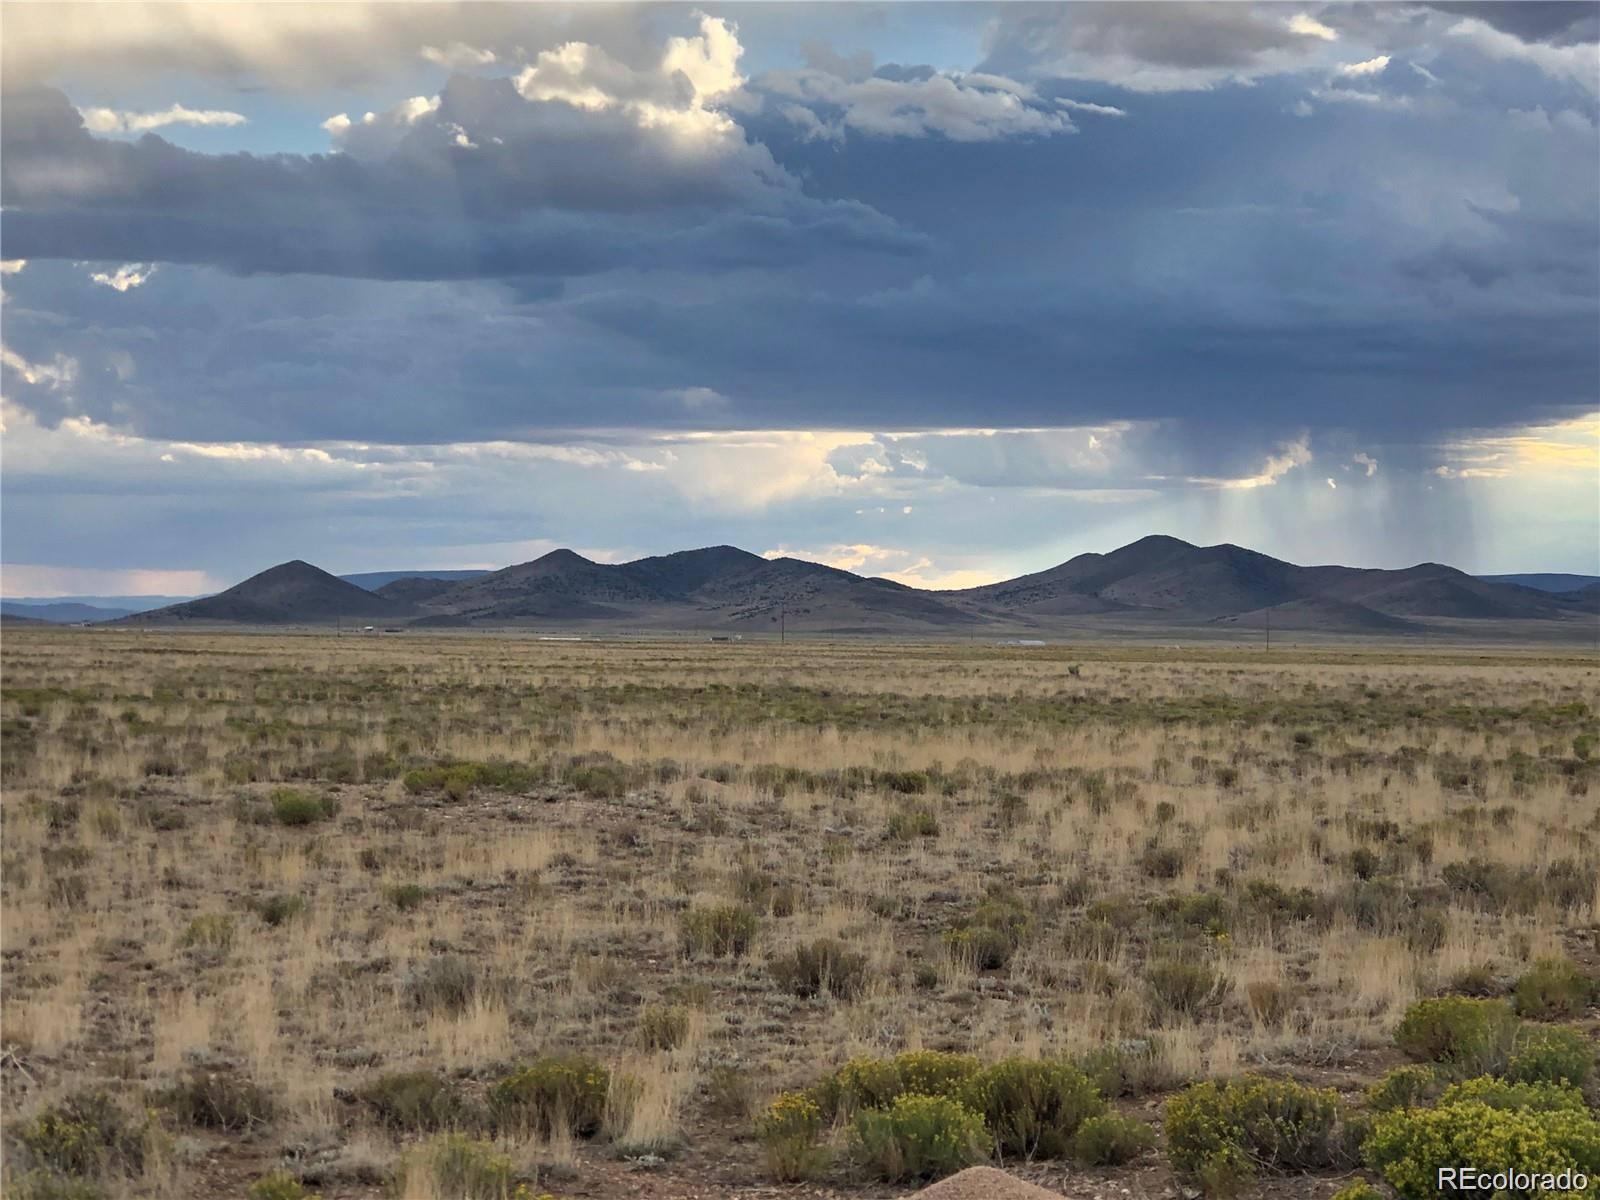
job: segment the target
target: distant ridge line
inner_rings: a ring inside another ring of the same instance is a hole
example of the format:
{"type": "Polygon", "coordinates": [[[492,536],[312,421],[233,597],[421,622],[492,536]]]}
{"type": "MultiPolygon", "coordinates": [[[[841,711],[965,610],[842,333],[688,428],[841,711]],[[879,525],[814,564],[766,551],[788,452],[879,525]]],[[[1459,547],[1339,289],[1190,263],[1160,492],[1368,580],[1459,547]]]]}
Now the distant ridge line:
{"type": "Polygon", "coordinates": [[[790,631],[827,633],[950,634],[989,626],[1019,631],[1075,627],[1121,629],[1166,625],[1243,629],[1270,624],[1280,630],[1399,636],[1429,634],[1435,626],[1537,621],[1570,628],[1576,636],[1600,614],[1600,586],[1553,592],[1471,576],[1442,564],[1424,563],[1399,570],[1296,565],[1230,543],[1204,547],[1156,534],[1107,553],[1084,553],[1046,570],[984,586],[946,591],[922,589],[801,559],[762,556],[725,544],[609,564],[564,548],[497,571],[376,572],[340,578],[298,559],[270,568],[218,594],[121,618],[121,623],[313,624],[357,620],[442,628],[502,624],[574,625],[669,630],[790,631]],[[355,581],[385,579],[368,590],[355,581]]]}

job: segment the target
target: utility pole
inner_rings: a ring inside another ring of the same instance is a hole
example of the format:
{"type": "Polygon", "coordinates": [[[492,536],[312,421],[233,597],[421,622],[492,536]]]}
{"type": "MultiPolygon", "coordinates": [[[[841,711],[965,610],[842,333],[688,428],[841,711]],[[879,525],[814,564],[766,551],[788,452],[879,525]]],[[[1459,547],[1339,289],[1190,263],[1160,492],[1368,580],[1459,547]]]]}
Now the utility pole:
{"type": "Polygon", "coordinates": [[[780,604],[780,645],[786,644],[786,607],[780,604]]]}
{"type": "Polygon", "coordinates": [[[1270,608],[1264,610],[1265,626],[1265,638],[1266,652],[1270,655],[1270,608]]]}

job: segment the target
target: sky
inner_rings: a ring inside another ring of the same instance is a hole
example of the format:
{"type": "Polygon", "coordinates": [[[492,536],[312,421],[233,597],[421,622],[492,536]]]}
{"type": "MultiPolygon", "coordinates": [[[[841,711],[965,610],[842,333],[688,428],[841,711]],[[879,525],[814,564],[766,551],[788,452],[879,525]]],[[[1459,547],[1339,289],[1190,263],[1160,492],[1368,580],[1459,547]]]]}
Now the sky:
{"type": "Polygon", "coordinates": [[[1096,3],[1065,4],[4,4],[0,117],[0,589],[7,595],[198,593],[295,557],[338,571],[504,566],[565,545],[606,562],[724,542],[933,587],[974,586],[1158,533],[1247,546],[1297,562],[1393,567],[1438,560],[1475,572],[1600,570],[1600,3],[1096,3]]]}

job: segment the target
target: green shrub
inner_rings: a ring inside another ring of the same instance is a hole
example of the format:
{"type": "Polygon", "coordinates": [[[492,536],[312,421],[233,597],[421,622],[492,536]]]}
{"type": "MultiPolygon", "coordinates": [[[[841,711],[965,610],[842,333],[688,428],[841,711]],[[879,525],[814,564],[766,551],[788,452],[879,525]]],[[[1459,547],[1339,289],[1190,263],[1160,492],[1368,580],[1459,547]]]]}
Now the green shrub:
{"type": "Polygon", "coordinates": [[[889,1181],[934,1179],[950,1174],[984,1159],[987,1135],[982,1118],[956,1101],[942,1096],[907,1094],[900,1096],[887,1109],[864,1109],[856,1114],[850,1131],[858,1159],[876,1176],[889,1181]]]}
{"type": "Polygon", "coordinates": [[[619,798],[625,795],[633,784],[632,772],[622,764],[613,762],[597,762],[574,767],[569,776],[569,781],[576,790],[588,796],[598,798],[619,798]]]}
{"type": "Polygon", "coordinates": [[[170,1111],[178,1122],[195,1127],[232,1132],[245,1130],[271,1120],[277,1107],[267,1092],[246,1078],[230,1072],[196,1070],[172,1086],[156,1093],[156,1103],[170,1111]]]}
{"type": "Polygon", "coordinates": [[[429,1070],[389,1074],[373,1079],[356,1090],[356,1098],[369,1108],[380,1123],[392,1129],[403,1132],[435,1130],[460,1127],[468,1123],[468,1110],[458,1090],[444,1078],[429,1070]]]}
{"type": "Polygon", "coordinates": [[[927,792],[930,782],[929,774],[924,771],[914,771],[881,770],[873,772],[873,781],[878,787],[901,794],[921,794],[927,792]]]}
{"type": "Polygon", "coordinates": [[[555,1130],[564,1129],[579,1137],[593,1137],[602,1126],[610,1083],[610,1073],[600,1064],[579,1056],[539,1058],[491,1086],[488,1093],[489,1112],[500,1129],[528,1130],[547,1137],[555,1130]]]}
{"type": "Polygon", "coordinates": [[[270,927],[282,926],[305,911],[307,903],[302,896],[283,894],[275,894],[263,899],[253,906],[258,917],[270,927]]]}
{"type": "MultiPolygon", "coordinates": [[[[1397,1111],[1379,1116],[1363,1149],[1368,1162],[1405,1200],[1434,1200],[1438,1197],[1482,1197],[1483,1190],[1440,1186],[1439,1169],[1469,1166],[1488,1173],[1514,1171],[1538,1174],[1575,1170],[1600,1178],[1600,1125],[1588,1114],[1563,1110],[1558,1112],[1496,1109],[1482,1103],[1466,1102],[1432,1108],[1397,1111]]],[[[1504,1198],[1550,1195],[1550,1192],[1496,1192],[1504,1198]]]]}
{"type": "Polygon", "coordinates": [[[279,1169],[272,1171],[251,1185],[247,1193],[248,1200],[318,1200],[318,1197],[307,1191],[303,1184],[288,1171],[279,1169]]]}
{"type": "Polygon", "coordinates": [[[1230,989],[1230,982],[1217,970],[1205,963],[1185,958],[1168,958],[1154,961],[1146,968],[1145,979],[1152,1003],[1161,1016],[1193,1016],[1205,1009],[1220,1004],[1230,989]]]}
{"type": "Polygon", "coordinates": [[[1326,1169],[1344,1164],[1350,1155],[1344,1115],[1335,1092],[1284,1081],[1248,1077],[1224,1083],[1206,1082],[1191,1087],[1168,1101],[1165,1128],[1169,1159],[1179,1176],[1197,1183],[1210,1195],[1227,1195],[1259,1170],[1271,1173],[1292,1173],[1326,1169]]]}
{"type": "Polygon", "coordinates": [[[1596,1053],[1594,1043],[1577,1030],[1563,1027],[1526,1026],[1520,1032],[1505,1072],[1506,1077],[1513,1082],[1542,1083],[1565,1083],[1581,1088],[1588,1083],[1595,1071],[1596,1053]]]}
{"type": "MultiPolygon", "coordinates": [[[[538,778],[535,771],[523,766],[501,762],[487,763],[459,762],[445,762],[415,769],[404,773],[402,784],[408,792],[415,795],[442,789],[450,799],[458,801],[466,799],[474,789],[480,787],[501,792],[522,792],[532,787],[538,778]]],[[[371,777],[375,774],[370,763],[366,774],[371,777]]]]}
{"type": "Polygon", "coordinates": [[[337,814],[338,808],[337,801],[331,796],[318,795],[287,788],[280,788],[273,792],[270,799],[273,818],[280,824],[287,826],[306,826],[326,820],[337,814]]]}
{"type": "Polygon", "coordinates": [[[1396,1045],[1413,1059],[1444,1064],[1463,1077],[1501,1071],[1508,1061],[1519,1023],[1504,1001],[1448,996],[1417,1001],[1407,1009],[1395,1034],[1396,1045]]]}
{"type": "Polygon", "coordinates": [[[1081,1065],[1102,1095],[1107,1097],[1140,1096],[1170,1088],[1175,1083],[1158,1052],[1156,1039],[1128,1039],[1121,1042],[1101,1047],[1082,1058],[1081,1065]]]}
{"type": "Polygon", "coordinates": [[[111,1172],[137,1173],[143,1167],[146,1144],[145,1127],[124,1111],[105,1091],[80,1091],[67,1096],[16,1128],[15,1137],[31,1163],[46,1170],[69,1175],[95,1177],[111,1172]]]}
{"type": "Polygon", "coordinates": [[[1490,1076],[1482,1076],[1454,1084],[1444,1090],[1438,1101],[1440,1106],[1464,1103],[1479,1103],[1496,1109],[1525,1109],[1533,1111],[1584,1111],[1586,1106],[1582,1093],[1574,1087],[1553,1083],[1512,1083],[1490,1076]]]}
{"type": "Polygon", "coordinates": [[[730,904],[703,909],[690,910],[682,916],[681,935],[686,951],[691,955],[708,955],[712,957],[741,957],[749,951],[761,923],[754,911],[745,905],[730,904]]]}
{"type": "Polygon", "coordinates": [[[785,1092],[776,1097],[756,1123],[756,1138],[760,1144],[767,1169],[778,1180],[788,1182],[812,1178],[820,1169],[826,1157],[820,1143],[826,1120],[821,1107],[811,1095],[801,1092],[785,1092]]]}
{"type": "Polygon", "coordinates": [[[866,989],[867,961],[865,955],[851,950],[835,938],[819,938],[771,961],[769,968],[776,983],[785,990],[801,998],[810,998],[825,992],[840,999],[853,999],[866,989]]]}
{"type": "Polygon", "coordinates": [[[477,988],[477,971],[469,959],[447,952],[413,968],[403,980],[403,991],[411,1004],[430,1012],[460,1013],[470,1005],[477,988]]]}
{"type": "Polygon", "coordinates": [[[1154,1143],[1154,1133],[1144,1122],[1112,1113],[1087,1118],[1079,1128],[1073,1142],[1073,1156],[1081,1164],[1088,1166],[1116,1166],[1132,1161],[1150,1149],[1154,1143]]]}
{"type": "Polygon", "coordinates": [[[1545,1021],[1567,1019],[1575,1016],[1586,1007],[1595,993],[1595,984],[1568,959],[1548,958],[1539,961],[1514,984],[1513,997],[1517,1012],[1527,1018],[1545,1021]]]}
{"type": "Polygon", "coordinates": [[[1028,1060],[1014,1057],[983,1068],[966,1081],[959,1094],[968,1107],[982,1116],[992,1134],[995,1147],[1002,1157],[1063,1158],[1070,1152],[1074,1137],[1085,1120],[1105,1112],[1106,1103],[1087,1075],[1075,1065],[1056,1059],[1028,1060]]]}
{"type": "Polygon", "coordinates": [[[396,1171],[395,1184],[399,1196],[434,1195],[460,1200],[511,1200],[514,1171],[509,1158],[496,1152],[494,1147],[461,1134],[440,1135],[404,1155],[396,1171]]]}
{"type": "Polygon", "coordinates": [[[1421,1065],[1395,1069],[1366,1090],[1367,1108],[1375,1113],[1431,1104],[1437,1099],[1446,1084],[1432,1065],[1421,1065]]]}

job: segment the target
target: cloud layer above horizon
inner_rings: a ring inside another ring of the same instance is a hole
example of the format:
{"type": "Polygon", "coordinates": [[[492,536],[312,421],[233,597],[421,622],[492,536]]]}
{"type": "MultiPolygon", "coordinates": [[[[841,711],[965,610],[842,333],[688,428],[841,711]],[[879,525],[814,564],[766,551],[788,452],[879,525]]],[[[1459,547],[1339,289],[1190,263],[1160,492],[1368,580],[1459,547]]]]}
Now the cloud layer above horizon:
{"type": "Polygon", "coordinates": [[[720,542],[805,555],[914,583],[953,586],[1020,572],[1152,532],[1248,544],[1285,557],[1392,566],[1433,558],[1476,570],[1600,570],[1600,22],[1595,4],[1077,4],[1056,6],[139,5],[7,5],[0,166],[4,315],[3,555],[36,592],[53,570],[198,571],[221,583],[292,556],[344,570],[503,564],[562,543],[612,558],[720,542]]]}

